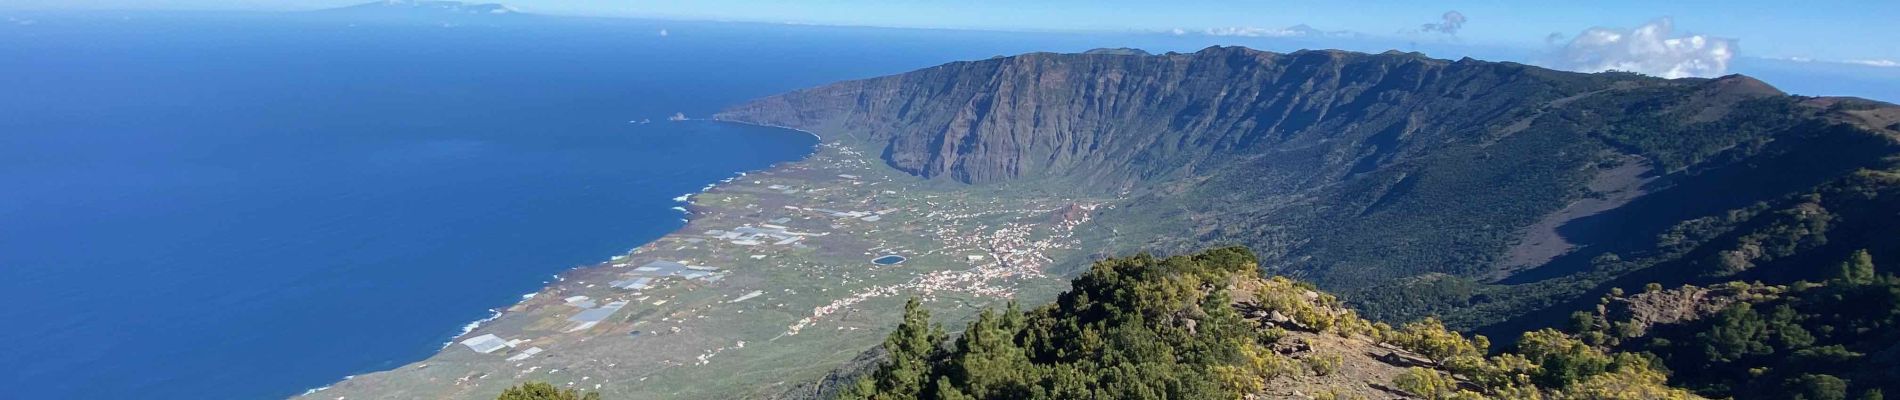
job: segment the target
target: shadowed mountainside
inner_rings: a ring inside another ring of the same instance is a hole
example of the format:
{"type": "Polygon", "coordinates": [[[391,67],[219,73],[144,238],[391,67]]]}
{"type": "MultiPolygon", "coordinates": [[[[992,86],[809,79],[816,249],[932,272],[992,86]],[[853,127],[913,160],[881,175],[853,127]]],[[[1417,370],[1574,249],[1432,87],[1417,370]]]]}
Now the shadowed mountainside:
{"type": "MultiPolygon", "coordinates": [[[[720,119],[799,128],[879,154],[889,166],[921,177],[981,185],[1014,185],[1120,196],[1125,200],[1099,218],[1116,246],[1176,252],[1213,243],[1242,243],[1257,249],[1263,270],[1313,280],[1353,301],[1375,319],[1401,320],[1437,313],[1458,327],[1475,328],[1510,320],[1533,326],[1548,319],[1532,313],[1568,301],[1586,301],[1612,286],[1642,285],[1629,276],[1675,284],[1711,277],[1697,273],[1634,274],[1693,253],[1659,238],[1697,221],[1787,199],[1865,171],[1891,169],[1900,114],[1889,104],[1853,99],[1795,97],[1746,76],[1669,80],[1622,73],[1580,74],[1510,63],[1433,59],[1414,53],[1367,54],[1337,51],[1264,52],[1236,47],[1213,47],[1198,52],[1154,55],[1121,50],[1066,54],[1037,53],[947,64],[902,74],[840,83],[755,100],[717,115],[720,119]],[[1652,259],[1642,266],[1609,268],[1604,255],[1652,259]]],[[[1828,249],[1871,248],[1877,255],[1894,249],[1856,234],[1828,249]]],[[[1861,224],[1900,223],[1894,215],[1866,214],[1861,224]]]]}

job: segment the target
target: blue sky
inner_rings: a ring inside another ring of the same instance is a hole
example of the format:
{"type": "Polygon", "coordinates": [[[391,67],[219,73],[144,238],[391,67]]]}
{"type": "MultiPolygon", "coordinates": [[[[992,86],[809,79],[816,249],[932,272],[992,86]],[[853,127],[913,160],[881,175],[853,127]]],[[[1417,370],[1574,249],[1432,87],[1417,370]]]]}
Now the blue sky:
{"type": "MultiPolygon", "coordinates": [[[[1202,29],[1221,27],[1281,28],[1301,23],[1328,30],[1348,30],[1376,35],[1402,35],[1455,9],[1468,19],[1454,39],[1474,44],[1539,45],[1553,32],[1570,36],[1592,27],[1634,27],[1663,16],[1672,18],[1678,32],[1736,39],[1745,56],[1831,60],[1900,60],[1900,25],[1892,20],[1900,15],[1900,1],[1568,1],[1546,2],[1512,1],[1216,1],[1042,0],[1024,1],[824,0],[790,1],[727,0],[660,1],[622,0],[502,0],[506,4],[531,12],[609,16],[909,27],[1070,31],[1202,29]]],[[[361,3],[367,0],[5,0],[0,8],[27,9],[219,9],[288,10],[321,8],[361,3]]]]}

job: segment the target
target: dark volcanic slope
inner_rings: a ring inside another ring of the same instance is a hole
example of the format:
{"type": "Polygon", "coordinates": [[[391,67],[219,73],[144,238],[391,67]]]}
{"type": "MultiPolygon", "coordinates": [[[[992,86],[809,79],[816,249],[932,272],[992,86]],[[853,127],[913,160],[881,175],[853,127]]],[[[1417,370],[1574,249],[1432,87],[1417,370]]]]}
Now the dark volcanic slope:
{"type": "MultiPolygon", "coordinates": [[[[1409,53],[1364,54],[1336,51],[1313,51],[1279,54],[1230,47],[1161,56],[1037,53],[972,62],[958,62],[894,76],[847,82],[763,99],[720,114],[721,118],[790,126],[824,126],[840,133],[869,133],[869,139],[887,144],[885,156],[893,167],[926,177],[948,177],[973,184],[1031,176],[1080,176],[1087,182],[1126,185],[1132,181],[1186,175],[1229,156],[1281,152],[1295,168],[1322,169],[1320,176],[1337,176],[1416,149],[1411,144],[1484,137],[1498,130],[1493,124],[1561,98],[1609,86],[1620,77],[1571,74],[1506,63],[1437,60],[1409,53]]],[[[1765,95],[1781,94],[1755,82],[1754,89],[1765,95]]]]}
{"type": "Polygon", "coordinates": [[[1400,317],[1457,310],[1507,297],[1515,305],[1464,318],[1468,327],[1514,316],[1532,306],[1573,297],[1629,272],[1591,274],[1596,257],[1615,251],[1624,256],[1656,251],[1657,235],[1688,221],[1794,195],[1865,169],[1885,169],[1894,153],[1892,105],[1857,100],[1797,98],[1748,77],[1664,80],[1629,74],[1577,74],[1510,63],[1438,60],[1411,53],[1367,54],[1337,51],[1263,52],[1237,47],[1216,47],[1189,54],[1150,55],[1132,52],[1038,53],[943,65],[898,75],[846,82],[761,99],[721,113],[718,118],[800,128],[880,153],[890,166],[916,175],[979,184],[1022,181],[1092,193],[1125,193],[1130,200],[1101,221],[1148,234],[1145,247],[1173,250],[1219,242],[1243,242],[1261,251],[1263,267],[1316,280],[1361,302],[1373,316],[1400,317]],[[1519,242],[1534,224],[1561,237],[1533,245],[1519,242]],[[1505,259],[1534,260],[1527,276],[1503,265],[1505,259]],[[1586,198],[1605,199],[1565,212],[1566,207],[1586,198]],[[1558,284],[1542,282],[1588,275],[1558,284]]]}

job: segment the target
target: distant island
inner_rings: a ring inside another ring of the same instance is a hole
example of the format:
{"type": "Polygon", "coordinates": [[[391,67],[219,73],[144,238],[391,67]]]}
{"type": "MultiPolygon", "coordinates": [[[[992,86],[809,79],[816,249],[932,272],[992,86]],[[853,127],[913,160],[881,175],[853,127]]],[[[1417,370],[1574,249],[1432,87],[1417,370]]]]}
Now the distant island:
{"type": "Polygon", "coordinates": [[[362,17],[405,17],[488,16],[522,15],[520,11],[512,7],[496,3],[469,3],[456,1],[434,0],[383,0],[350,6],[315,11],[316,13],[362,17]]]}

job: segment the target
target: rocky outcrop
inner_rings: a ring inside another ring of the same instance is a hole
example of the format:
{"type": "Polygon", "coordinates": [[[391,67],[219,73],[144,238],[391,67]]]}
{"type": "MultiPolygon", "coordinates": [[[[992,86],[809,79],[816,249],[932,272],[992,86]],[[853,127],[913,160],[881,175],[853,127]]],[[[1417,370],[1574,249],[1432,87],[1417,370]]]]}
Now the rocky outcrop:
{"type": "Polygon", "coordinates": [[[1627,324],[1629,330],[1620,334],[1642,336],[1653,326],[1680,324],[1697,320],[1721,311],[1738,302],[1757,301],[1773,296],[1783,289],[1775,286],[1755,286],[1739,284],[1720,285],[1708,287],[1686,286],[1672,289],[1649,291],[1629,296],[1611,297],[1609,302],[1600,308],[1607,320],[1627,324]]]}
{"type": "Polygon", "coordinates": [[[888,356],[882,347],[874,347],[859,354],[843,364],[839,365],[817,381],[800,382],[783,391],[766,395],[760,398],[772,400],[828,400],[838,398],[838,394],[855,383],[858,379],[867,376],[887,360],[888,356]]]}

